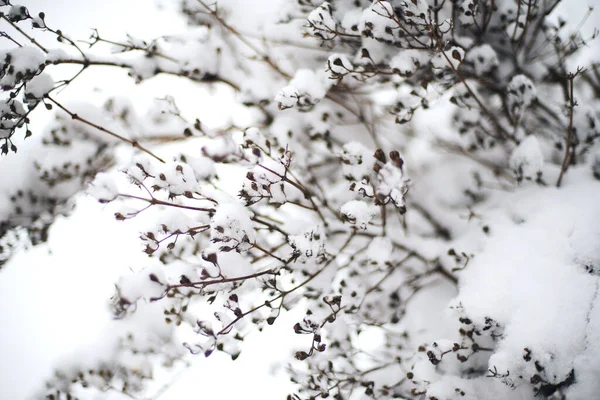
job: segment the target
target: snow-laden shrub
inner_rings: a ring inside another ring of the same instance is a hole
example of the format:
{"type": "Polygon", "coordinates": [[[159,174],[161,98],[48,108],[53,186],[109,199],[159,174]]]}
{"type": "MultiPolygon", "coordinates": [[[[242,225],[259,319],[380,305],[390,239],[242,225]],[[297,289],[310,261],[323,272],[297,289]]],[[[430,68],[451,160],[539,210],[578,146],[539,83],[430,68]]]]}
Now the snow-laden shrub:
{"type": "MultiPolygon", "coordinates": [[[[153,39],[108,40],[95,31],[88,50],[55,28],[45,15],[3,2],[3,18],[21,29],[1,58],[0,150],[17,152],[14,135],[30,136],[29,113],[42,106],[57,113],[34,163],[39,177],[9,198],[0,231],[4,242],[17,246],[28,232],[33,243],[45,240],[48,227],[70,198],[85,187],[103,203],[121,204],[118,221],[141,220],[147,228],[139,235],[150,260],[119,280],[112,304],[116,316],[128,320],[145,301],[164,307],[165,329],[142,346],[130,337],[94,367],[64,367],[48,385],[48,398],[95,396],[104,391],[133,395],[142,390],[157,362],[167,366],[183,346],[193,354],[222,351],[236,358],[243,349],[242,341],[250,331],[277,323],[282,311],[301,308],[306,315],[289,329],[307,340],[290,356],[289,371],[298,398],[515,399],[553,398],[591,399],[600,391],[600,329],[599,130],[600,82],[597,63],[573,70],[571,59],[589,40],[551,21],[559,0],[372,1],[255,1],[261,17],[259,34],[251,34],[257,23],[252,8],[232,1],[183,0],[180,7],[190,23],[190,33],[153,39]],[[175,98],[163,98],[145,117],[128,101],[113,97],[102,110],[62,103],[56,88],[77,83],[75,78],[54,82],[51,72],[63,65],[79,65],[83,71],[98,65],[126,69],[137,82],[164,73],[197,84],[234,89],[238,103],[252,118],[243,126],[210,127],[180,111],[175,98]],[[64,45],[59,49],[47,48],[24,37],[27,21],[64,45]],[[193,339],[181,344],[172,342],[179,329],[194,332],[193,339]],[[126,145],[135,153],[115,152],[126,145]]],[[[12,253],[0,247],[4,259],[12,253]]]]}

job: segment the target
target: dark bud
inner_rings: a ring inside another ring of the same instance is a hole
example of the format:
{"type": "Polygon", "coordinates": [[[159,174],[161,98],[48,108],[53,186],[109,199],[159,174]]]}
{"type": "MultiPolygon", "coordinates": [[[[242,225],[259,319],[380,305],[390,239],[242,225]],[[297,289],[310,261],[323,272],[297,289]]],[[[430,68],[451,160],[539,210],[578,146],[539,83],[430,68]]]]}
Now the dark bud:
{"type": "Polygon", "coordinates": [[[453,49],[452,56],[453,58],[458,61],[462,61],[462,58],[459,51],[455,49],[454,51],[453,49]]]}
{"type": "Polygon", "coordinates": [[[398,151],[394,150],[389,153],[390,158],[396,167],[400,169],[402,168],[404,162],[402,158],[400,156],[398,151]]]}
{"type": "Polygon", "coordinates": [[[432,351],[428,351],[427,354],[429,361],[434,365],[438,365],[441,360],[437,358],[433,352],[432,351]]]}
{"type": "Polygon", "coordinates": [[[377,149],[374,154],[374,157],[379,161],[385,164],[386,160],[385,154],[382,149],[377,149]]]}
{"type": "Polygon", "coordinates": [[[211,253],[207,254],[202,254],[202,259],[205,261],[207,261],[212,264],[217,264],[217,253],[211,253]]]}
{"type": "Polygon", "coordinates": [[[545,369],[540,363],[537,359],[534,363],[536,370],[539,372],[543,371],[545,369]]]}
{"type": "Polygon", "coordinates": [[[525,353],[523,357],[523,359],[527,362],[531,361],[531,351],[527,348],[524,349],[525,353]]]}
{"type": "Polygon", "coordinates": [[[296,323],[293,328],[295,333],[297,334],[301,334],[303,330],[302,329],[300,325],[300,323],[296,323]]]}
{"type": "Polygon", "coordinates": [[[310,355],[304,351],[297,351],[295,355],[296,359],[300,360],[301,361],[306,359],[310,355]]]}

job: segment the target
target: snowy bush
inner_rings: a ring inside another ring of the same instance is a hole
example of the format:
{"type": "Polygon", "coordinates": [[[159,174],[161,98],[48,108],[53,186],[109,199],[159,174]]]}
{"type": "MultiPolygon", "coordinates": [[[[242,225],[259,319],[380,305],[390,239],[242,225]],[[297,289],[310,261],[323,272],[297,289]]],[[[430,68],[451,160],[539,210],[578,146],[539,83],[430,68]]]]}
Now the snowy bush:
{"type": "Polygon", "coordinates": [[[157,368],[170,368],[184,350],[207,356],[219,350],[237,358],[249,333],[278,323],[280,313],[295,309],[305,314],[288,331],[305,338],[305,345],[291,353],[287,370],[296,390],[288,399],[346,398],[465,399],[592,399],[600,392],[600,205],[600,125],[600,63],[573,64],[580,49],[598,45],[553,18],[559,0],[533,0],[249,1],[261,14],[232,0],[179,0],[190,32],[151,40],[106,38],[95,30],[86,48],[54,26],[48,15],[3,1],[1,19],[17,29],[1,59],[0,151],[7,157],[17,157],[16,137],[40,136],[42,145],[33,164],[36,175],[6,196],[0,228],[0,258],[5,261],[22,246],[44,242],[56,215],[70,213],[75,194],[84,191],[115,207],[115,219],[143,227],[139,237],[149,260],[118,280],[111,304],[116,317],[132,321],[149,306],[162,310],[141,332],[117,339],[101,359],[63,366],[39,393],[50,399],[127,398],[141,393],[157,368]],[[61,102],[59,89],[76,83],[80,74],[98,66],[125,69],[136,82],[167,74],[188,81],[191,91],[202,85],[235,90],[236,104],[221,111],[232,114],[229,126],[210,126],[178,109],[178,98],[166,97],[145,114],[125,99],[109,99],[104,108],[61,102]],[[32,110],[45,108],[56,116],[44,133],[29,130],[32,110]],[[55,37],[60,48],[47,48],[28,35],[31,29],[55,37]],[[65,81],[53,79],[55,71],[74,65],[81,69],[65,81]],[[250,118],[241,125],[235,113],[242,108],[250,118]],[[177,341],[181,331],[192,340],[177,341]]]}

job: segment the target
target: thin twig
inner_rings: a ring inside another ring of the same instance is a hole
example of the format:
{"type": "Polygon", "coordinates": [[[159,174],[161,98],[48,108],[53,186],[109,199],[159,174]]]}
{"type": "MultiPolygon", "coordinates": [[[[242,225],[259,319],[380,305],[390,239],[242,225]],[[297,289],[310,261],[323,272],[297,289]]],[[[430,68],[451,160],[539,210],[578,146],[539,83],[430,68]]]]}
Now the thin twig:
{"type": "Polygon", "coordinates": [[[116,138],[124,142],[128,143],[134,147],[146,153],[162,163],[165,163],[165,161],[141,145],[140,145],[138,141],[134,141],[107,129],[86,119],[71,111],[55,100],[51,96],[46,95],[45,99],[47,99],[65,112],[73,119],[81,122],[100,131],[116,138]]]}
{"type": "Polygon", "coordinates": [[[164,201],[151,197],[150,199],[133,195],[127,194],[118,194],[118,197],[124,198],[128,198],[143,201],[148,203],[151,205],[161,205],[170,207],[186,209],[188,210],[205,212],[210,213],[214,213],[216,210],[212,208],[196,207],[192,206],[188,206],[164,201]]]}
{"type": "Polygon", "coordinates": [[[8,22],[9,24],[21,34],[28,39],[31,43],[35,45],[46,54],[48,53],[48,50],[33,38],[30,36],[14,23],[7,18],[6,15],[2,14],[1,18],[8,22]]]}
{"type": "Polygon", "coordinates": [[[559,176],[556,184],[557,188],[561,186],[562,180],[564,175],[568,169],[575,151],[573,141],[574,132],[573,121],[574,108],[577,104],[574,99],[574,78],[584,69],[578,68],[576,73],[569,73],[567,77],[569,89],[569,123],[565,146],[565,152],[559,176]]]}
{"type": "Polygon", "coordinates": [[[235,36],[243,43],[253,51],[265,62],[269,65],[280,74],[290,80],[291,76],[279,68],[279,66],[272,61],[268,55],[264,54],[258,47],[253,44],[234,28],[218,15],[218,13],[210,7],[202,0],[197,0],[206,10],[209,14],[219,22],[223,27],[229,31],[235,36]]]}

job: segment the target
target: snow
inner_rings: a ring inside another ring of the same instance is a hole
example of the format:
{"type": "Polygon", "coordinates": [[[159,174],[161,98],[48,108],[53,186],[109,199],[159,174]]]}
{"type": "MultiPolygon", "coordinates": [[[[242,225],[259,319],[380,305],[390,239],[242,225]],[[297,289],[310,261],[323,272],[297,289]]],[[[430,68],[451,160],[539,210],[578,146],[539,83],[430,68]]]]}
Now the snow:
{"type": "Polygon", "coordinates": [[[13,22],[17,22],[26,19],[29,15],[29,13],[26,7],[22,5],[17,5],[15,4],[10,7],[8,14],[8,18],[13,22]]]}
{"type": "Polygon", "coordinates": [[[333,39],[336,35],[336,22],[333,18],[332,14],[331,5],[327,2],[323,2],[309,14],[307,20],[310,26],[325,40],[333,39]]]}
{"type": "MultiPolygon", "coordinates": [[[[535,359],[547,368],[546,374],[560,381],[567,377],[577,360],[585,356],[587,347],[591,345],[588,336],[590,324],[596,324],[592,311],[598,307],[598,276],[585,270],[585,255],[597,254],[600,232],[597,226],[585,223],[600,218],[599,209],[593,204],[600,192],[600,186],[578,183],[570,185],[568,191],[559,191],[553,188],[541,190],[529,189],[509,196],[503,208],[489,215],[491,236],[483,244],[477,255],[461,273],[460,294],[456,299],[473,318],[480,320],[490,317],[504,327],[502,337],[495,352],[489,360],[488,367],[503,372],[510,371],[511,378],[518,386],[520,374],[527,379],[536,372],[532,364],[525,361],[521,355],[524,348],[530,349],[535,359]],[[535,315],[535,324],[530,320],[535,315]]],[[[573,396],[580,399],[579,389],[573,387],[573,396]]]]}
{"type": "Polygon", "coordinates": [[[286,87],[282,88],[275,97],[279,109],[284,110],[293,107],[297,105],[301,107],[311,107],[323,99],[332,83],[325,70],[317,71],[306,69],[299,69],[286,87]]]}
{"type": "Polygon", "coordinates": [[[298,89],[292,86],[286,86],[280,90],[275,98],[279,109],[282,110],[294,107],[298,101],[299,93],[298,89]]]}
{"type": "Polygon", "coordinates": [[[118,193],[118,188],[116,183],[111,175],[106,173],[99,173],[95,178],[88,188],[88,193],[95,197],[101,202],[109,202],[113,200],[117,197],[118,193]]]}
{"type": "Polygon", "coordinates": [[[366,230],[369,224],[377,214],[377,209],[371,205],[363,201],[357,200],[353,200],[346,203],[341,207],[340,212],[346,219],[350,224],[355,225],[359,229],[366,230]]]}
{"type": "Polygon", "coordinates": [[[7,52],[2,52],[1,56],[2,62],[11,66],[0,80],[0,86],[13,88],[26,77],[37,73],[45,64],[45,57],[41,50],[37,48],[28,46],[13,49],[7,52]]]}
{"type": "MultiPolygon", "coordinates": [[[[560,85],[540,77],[548,61],[511,65],[510,58],[469,36],[443,42],[445,53],[401,48],[394,16],[398,12],[415,30],[426,29],[431,13],[426,1],[375,2],[367,4],[300,2],[222,0],[218,13],[250,41],[245,43],[206,14],[200,2],[185,0],[189,18],[212,23],[189,32],[159,38],[157,48],[180,62],[149,54],[90,56],[94,60],[128,60],[135,79],[150,79],[160,69],[177,75],[183,68],[194,79],[154,80],[129,102],[108,93],[107,83],[120,84],[110,75],[92,75],[89,88],[71,96],[85,101],[63,103],[75,113],[154,150],[167,162],[160,163],[61,111],[31,148],[31,164],[2,160],[7,179],[0,204],[10,223],[28,218],[20,209],[39,194],[65,200],[84,188],[104,205],[77,194],[60,211],[46,210],[41,221],[59,214],[47,234],[49,243],[27,249],[21,243],[0,273],[3,302],[19,306],[6,309],[1,386],[10,399],[36,395],[56,367],[75,379],[80,369],[90,382],[102,385],[102,380],[88,370],[108,362],[118,371],[138,371],[131,384],[140,388],[139,398],[152,398],[179,368],[184,377],[167,389],[160,399],[186,398],[191,392],[217,398],[284,396],[290,389],[281,373],[294,351],[307,359],[286,369],[306,386],[305,396],[323,396],[344,377],[365,377],[360,388],[337,387],[351,398],[362,398],[364,390],[398,387],[397,397],[414,390],[439,399],[522,399],[565,394],[571,399],[593,399],[598,391],[600,239],[598,196],[598,102],[584,79],[575,81],[578,104],[573,113],[577,150],[559,189],[554,186],[563,161],[567,119],[560,85]],[[228,79],[229,89],[196,90],[201,80],[228,79]],[[292,348],[286,343],[296,321],[308,331],[292,348]],[[187,354],[181,342],[194,353],[222,349],[206,361],[187,354]],[[387,74],[362,79],[361,68],[379,68],[387,74]],[[146,107],[157,95],[157,88],[178,94],[146,107]],[[149,200],[115,199],[122,189],[149,200]],[[124,320],[114,321],[106,306],[117,285],[111,307],[124,320]],[[268,378],[263,366],[272,361],[278,378],[268,378]],[[147,258],[140,250],[140,239],[157,255],[147,258]],[[240,313],[257,310],[230,327],[240,313]],[[475,94],[492,111],[481,110],[475,94]],[[271,270],[258,278],[236,279],[271,270]],[[256,340],[255,328],[268,332],[256,340]],[[114,222],[115,211],[128,219],[114,222]],[[73,179],[49,183],[72,173],[73,179]],[[457,81],[456,69],[469,78],[457,81]],[[238,364],[229,364],[244,349],[238,364]]],[[[46,53],[29,46],[3,51],[26,77],[25,104],[32,107],[59,82],[48,63],[68,56],[61,48],[46,53]]],[[[508,23],[521,18],[511,2],[499,2],[508,19],[506,33],[518,40],[523,32],[508,23]]],[[[82,398],[123,398],[75,384],[74,393],[82,398]]],[[[25,113],[21,99],[0,104],[2,115],[25,113]]],[[[475,2],[463,0],[460,21],[473,21],[475,2]]],[[[24,78],[5,74],[2,82],[11,88],[24,78]]],[[[16,120],[10,116],[4,122],[2,137],[16,120]]],[[[149,43],[134,35],[129,39],[140,47],[149,43]]],[[[26,235],[25,228],[16,228],[13,236],[26,235]]],[[[114,88],[129,94],[129,85],[114,88]]]]}
{"type": "MultiPolygon", "coordinates": [[[[407,20],[413,23],[418,24],[425,24],[429,16],[429,8],[427,2],[424,0],[411,0],[401,2],[402,6],[402,13],[406,16],[407,20]]],[[[392,12],[392,7],[386,2],[381,2],[385,4],[386,12],[392,12]]]]}
{"type": "Polygon", "coordinates": [[[425,51],[410,49],[406,50],[402,50],[395,56],[391,59],[390,63],[390,67],[394,70],[398,70],[399,73],[403,75],[409,76],[416,72],[418,68],[426,64],[429,60],[429,55],[425,51]]]}
{"type": "Polygon", "coordinates": [[[299,69],[294,76],[294,77],[290,82],[290,86],[295,87],[302,93],[306,93],[313,98],[319,100],[323,98],[326,94],[327,90],[331,84],[331,83],[324,71],[314,71],[306,69],[299,69]]]}
{"type": "Polygon", "coordinates": [[[364,177],[369,176],[375,163],[375,159],[372,155],[374,152],[368,149],[360,143],[355,141],[347,142],[343,147],[343,152],[341,156],[343,164],[343,173],[345,177],[355,180],[360,180],[364,177]]]}
{"type": "Polygon", "coordinates": [[[199,185],[195,178],[195,174],[190,165],[182,163],[169,162],[158,166],[156,170],[156,175],[152,182],[152,187],[167,190],[170,194],[180,195],[189,192],[193,193],[199,189],[199,185]]]}
{"type": "MultiPolygon", "coordinates": [[[[359,30],[364,36],[391,39],[393,34],[389,31],[386,31],[386,27],[390,26],[393,27],[393,23],[389,19],[391,9],[391,5],[387,2],[383,1],[377,1],[372,3],[369,7],[365,8],[361,16],[359,24],[359,30]]],[[[371,54],[371,57],[378,61],[378,57],[371,54]]],[[[376,53],[371,51],[370,51],[370,53],[376,53]]]]}
{"type": "Polygon", "coordinates": [[[393,244],[389,238],[381,237],[377,237],[370,243],[366,253],[368,258],[371,263],[380,264],[384,264],[392,259],[393,248],[393,244]]]}
{"type": "Polygon", "coordinates": [[[465,55],[465,50],[457,46],[453,46],[448,49],[437,53],[431,60],[432,67],[435,69],[442,69],[451,68],[454,70],[458,69],[458,68],[464,59],[465,55]]]}
{"type": "MultiPolygon", "coordinates": [[[[326,237],[325,237],[322,226],[318,225],[305,230],[305,232],[295,235],[289,235],[288,240],[291,247],[298,253],[300,263],[307,263],[312,260],[317,259],[324,256],[324,245],[326,237]]],[[[314,269],[318,268],[318,265],[313,265],[314,269]]]]}
{"type": "Polygon", "coordinates": [[[254,233],[253,224],[251,220],[249,211],[239,203],[233,201],[231,202],[219,205],[211,221],[211,225],[215,227],[211,232],[211,237],[212,241],[223,245],[241,250],[247,249],[250,244],[254,242],[254,233]]]}
{"type": "Polygon", "coordinates": [[[469,49],[466,56],[466,60],[472,63],[475,69],[475,73],[480,76],[487,74],[493,71],[499,65],[499,61],[496,53],[493,49],[489,44],[483,44],[469,49]]]}
{"type": "Polygon", "coordinates": [[[37,100],[41,99],[54,88],[54,80],[50,75],[45,73],[41,73],[33,78],[27,85],[25,93],[25,98],[31,98],[37,100]]]}
{"type": "Polygon", "coordinates": [[[346,75],[354,70],[354,67],[347,56],[342,54],[334,54],[329,57],[327,64],[328,71],[331,71],[332,75],[330,78],[334,79],[340,76],[346,75]]]}
{"type": "Polygon", "coordinates": [[[360,18],[362,14],[362,10],[355,8],[357,9],[350,10],[344,14],[343,20],[341,21],[341,25],[346,31],[350,32],[354,31],[358,31],[358,27],[360,22],[360,18]]]}
{"type": "Polygon", "coordinates": [[[376,191],[378,195],[382,196],[384,198],[389,198],[396,207],[401,208],[405,206],[405,202],[404,197],[408,190],[408,186],[407,185],[408,181],[404,176],[402,169],[392,164],[388,163],[382,167],[378,173],[379,185],[376,191]]]}
{"type": "Polygon", "coordinates": [[[187,156],[186,161],[187,165],[191,168],[197,181],[204,181],[216,176],[216,171],[214,163],[211,159],[201,156],[197,157],[193,157],[187,156]]]}
{"type": "Polygon", "coordinates": [[[55,49],[50,49],[46,55],[46,60],[49,62],[54,62],[60,60],[65,59],[69,57],[68,53],[63,49],[61,48],[53,48],[55,49]]]}
{"type": "Polygon", "coordinates": [[[120,296],[131,303],[135,303],[139,299],[144,297],[148,300],[160,297],[166,290],[167,279],[164,270],[158,265],[154,265],[133,274],[122,276],[116,284],[120,296]]]}
{"type": "Polygon", "coordinates": [[[512,78],[508,86],[507,100],[509,109],[516,115],[518,115],[522,113],[524,109],[530,106],[537,96],[536,89],[532,81],[526,75],[519,74],[512,78]]]}
{"type": "Polygon", "coordinates": [[[510,167],[515,173],[518,179],[522,179],[535,180],[539,174],[543,171],[543,157],[538,140],[535,136],[528,136],[514,150],[509,160],[510,167]]]}

